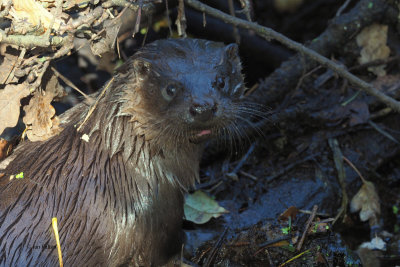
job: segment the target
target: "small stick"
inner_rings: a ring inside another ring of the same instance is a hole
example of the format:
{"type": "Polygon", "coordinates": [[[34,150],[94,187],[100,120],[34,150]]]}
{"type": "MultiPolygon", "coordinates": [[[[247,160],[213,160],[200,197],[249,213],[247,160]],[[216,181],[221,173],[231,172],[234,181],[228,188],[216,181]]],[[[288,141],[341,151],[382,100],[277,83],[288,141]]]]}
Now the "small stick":
{"type": "Polygon", "coordinates": [[[299,251],[300,251],[306,236],[308,230],[310,226],[316,215],[318,207],[317,205],[314,205],[312,211],[312,212],[307,222],[305,227],[301,238],[297,246],[296,250],[299,251]]]}
{"type": "Polygon", "coordinates": [[[351,1],[352,0],[346,0],[346,1],[338,10],[336,14],[336,17],[340,16],[343,11],[344,11],[351,1]]]}
{"type": "Polygon", "coordinates": [[[94,100],[82,91],[76,86],[67,78],[64,76],[56,69],[52,66],[51,65],[51,70],[54,71],[55,75],[61,79],[69,86],[84,96],[86,100],[92,101],[94,100]]]}
{"type": "Polygon", "coordinates": [[[207,267],[211,266],[212,261],[213,261],[218,250],[222,244],[222,240],[223,241],[225,236],[228,229],[228,227],[226,227],[223,232],[220,236],[218,240],[215,244],[212,250],[211,251],[210,255],[207,260],[205,265],[203,266],[207,267]]]}
{"type": "Polygon", "coordinates": [[[364,184],[367,182],[366,180],[361,173],[353,164],[349,159],[346,158],[348,157],[343,156],[343,160],[358,174],[364,184]]]}
{"type": "Polygon", "coordinates": [[[239,171],[240,174],[249,178],[255,181],[258,181],[258,178],[257,177],[253,175],[243,171],[239,171]]]}
{"type": "Polygon", "coordinates": [[[6,84],[7,80],[11,80],[13,79],[16,67],[18,67],[20,65],[20,61],[24,58],[26,52],[26,48],[22,48],[19,56],[15,61],[12,67],[12,68],[2,83],[2,84],[6,84]]]}
{"type": "Polygon", "coordinates": [[[114,79],[114,77],[113,77],[106,86],[97,99],[95,103],[90,109],[87,115],[84,120],[81,124],[77,129],[78,133],[79,132],[83,125],[84,125],[91,115],[96,108],[100,100],[103,96],[107,90],[110,86],[114,79]]]}

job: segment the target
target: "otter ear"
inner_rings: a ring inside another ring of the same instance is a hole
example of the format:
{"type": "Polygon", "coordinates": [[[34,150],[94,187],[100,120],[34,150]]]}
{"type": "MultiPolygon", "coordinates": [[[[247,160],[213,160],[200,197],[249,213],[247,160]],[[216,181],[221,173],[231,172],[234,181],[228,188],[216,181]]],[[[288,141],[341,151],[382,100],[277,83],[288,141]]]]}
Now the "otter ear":
{"type": "Polygon", "coordinates": [[[145,60],[141,59],[134,59],[133,64],[134,71],[139,74],[145,76],[149,74],[152,68],[152,64],[149,62],[145,60]]]}
{"type": "Polygon", "coordinates": [[[233,43],[231,44],[230,44],[225,47],[225,51],[229,59],[233,61],[238,58],[239,58],[239,54],[238,53],[239,49],[237,44],[233,43]]]}

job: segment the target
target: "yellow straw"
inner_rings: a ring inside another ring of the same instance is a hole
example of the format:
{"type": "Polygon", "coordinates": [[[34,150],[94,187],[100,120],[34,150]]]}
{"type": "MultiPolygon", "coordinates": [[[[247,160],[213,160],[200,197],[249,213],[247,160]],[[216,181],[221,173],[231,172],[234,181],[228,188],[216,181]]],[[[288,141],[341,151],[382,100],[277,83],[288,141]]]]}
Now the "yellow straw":
{"type": "Polygon", "coordinates": [[[58,255],[59,259],[60,267],[63,267],[63,264],[62,255],[60,243],[58,229],[57,223],[57,219],[58,218],[54,217],[52,219],[52,226],[56,240],[58,255]]]}

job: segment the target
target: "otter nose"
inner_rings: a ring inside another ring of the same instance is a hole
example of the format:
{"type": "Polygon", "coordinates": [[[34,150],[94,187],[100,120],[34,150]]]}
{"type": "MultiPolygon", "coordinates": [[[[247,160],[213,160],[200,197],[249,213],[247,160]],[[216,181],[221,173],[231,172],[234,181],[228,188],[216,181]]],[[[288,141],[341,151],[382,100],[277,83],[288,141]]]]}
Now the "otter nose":
{"type": "Polygon", "coordinates": [[[192,117],[194,121],[201,122],[205,122],[211,119],[212,119],[217,111],[217,104],[212,100],[208,101],[200,102],[194,102],[189,109],[190,114],[192,117]]]}

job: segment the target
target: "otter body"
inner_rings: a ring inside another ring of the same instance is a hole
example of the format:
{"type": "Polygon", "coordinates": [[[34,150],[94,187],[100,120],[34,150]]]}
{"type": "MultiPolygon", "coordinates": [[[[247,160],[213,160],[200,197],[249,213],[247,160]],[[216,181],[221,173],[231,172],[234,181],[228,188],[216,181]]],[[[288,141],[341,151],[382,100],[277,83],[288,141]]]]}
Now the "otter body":
{"type": "Polygon", "coordinates": [[[82,103],[66,112],[61,119],[64,130],[58,135],[44,142],[24,142],[14,153],[12,160],[4,170],[0,170],[4,174],[0,179],[0,266],[58,266],[57,244],[51,227],[51,218],[57,217],[64,266],[118,266],[124,264],[139,266],[156,266],[164,264],[180,250],[183,240],[181,227],[183,214],[183,192],[192,185],[198,177],[199,165],[204,141],[223,131],[230,133],[236,120],[240,118],[238,105],[244,89],[240,63],[236,46],[195,39],[158,40],[146,46],[125,63],[99,96],[92,114],[88,116],[89,106],[82,103]],[[23,179],[9,178],[21,172],[25,173],[23,179]]]}

